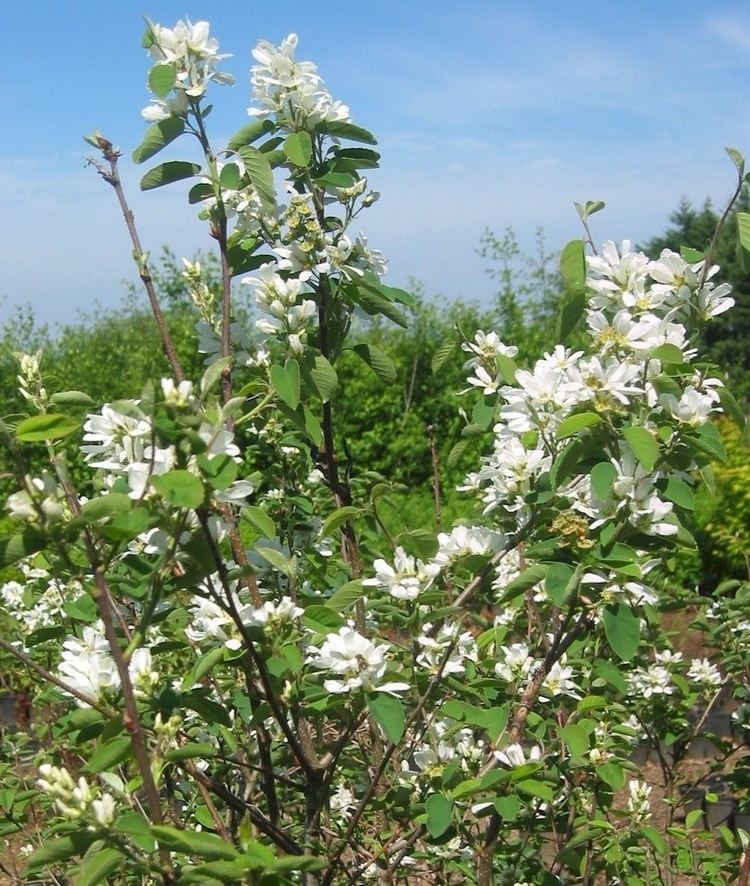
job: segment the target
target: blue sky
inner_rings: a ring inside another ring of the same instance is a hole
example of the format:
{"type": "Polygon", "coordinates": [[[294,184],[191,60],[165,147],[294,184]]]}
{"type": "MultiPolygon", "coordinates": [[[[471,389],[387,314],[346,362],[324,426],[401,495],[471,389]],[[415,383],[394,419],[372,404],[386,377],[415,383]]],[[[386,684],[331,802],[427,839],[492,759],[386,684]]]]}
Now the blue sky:
{"type": "MultiPolygon", "coordinates": [[[[148,101],[145,80],[149,64],[140,44],[144,15],[171,26],[178,17],[208,18],[223,50],[235,54],[224,66],[238,77],[236,87],[216,87],[213,133],[218,142],[248,120],[250,49],[260,37],[277,42],[292,30],[299,34],[298,58],[315,60],[333,95],[349,104],[354,120],[378,134],[383,168],[370,179],[384,197],[362,221],[371,242],[389,255],[391,283],[404,284],[410,276],[423,281],[429,293],[485,299],[493,289],[475,249],[482,229],[515,225],[522,243],[531,248],[534,228],[543,225],[551,248],[579,234],[572,200],[605,199],[608,209],[595,219],[596,237],[644,239],[661,231],[680,197],[725,199],[732,187],[732,169],[722,147],[729,143],[750,154],[750,9],[746,3],[676,2],[437,2],[312,2],[250,3],[245,0],[115,3],[0,0],[9,51],[0,113],[0,320],[17,304],[29,301],[43,321],[63,321],[98,301],[113,305],[123,293],[122,279],[133,277],[129,245],[110,190],[84,164],[88,151],[80,136],[97,127],[129,154],[146,128],[139,111],[148,101]]],[[[137,193],[140,170],[124,158],[121,167],[146,247],[155,252],[166,242],[181,256],[210,245],[178,185],[145,194],[137,193]]]]}

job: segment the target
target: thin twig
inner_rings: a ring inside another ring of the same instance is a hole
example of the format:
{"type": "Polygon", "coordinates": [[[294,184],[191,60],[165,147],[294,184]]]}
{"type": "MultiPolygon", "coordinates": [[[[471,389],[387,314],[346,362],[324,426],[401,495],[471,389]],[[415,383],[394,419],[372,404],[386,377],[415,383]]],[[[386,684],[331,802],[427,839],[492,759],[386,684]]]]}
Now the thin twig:
{"type": "Polygon", "coordinates": [[[91,158],[88,163],[94,166],[104,181],[112,186],[118,199],[133,247],[133,253],[138,269],[140,278],[143,282],[160,335],[163,349],[177,382],[183,381],[185,377],[166,319],[162,311],[144,251],[136,228],[134,215],[127,202],[118,171],[118,162],[121,152],[108,140],[100,135],[96,137],[104,158],[109,165],[109,170],[91,158]]]}

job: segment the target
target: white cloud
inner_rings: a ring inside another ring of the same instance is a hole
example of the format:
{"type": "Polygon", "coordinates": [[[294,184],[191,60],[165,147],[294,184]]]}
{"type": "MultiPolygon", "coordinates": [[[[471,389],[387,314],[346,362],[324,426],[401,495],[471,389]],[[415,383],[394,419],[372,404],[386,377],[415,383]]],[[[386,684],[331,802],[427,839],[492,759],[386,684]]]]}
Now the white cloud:
{"type": "Polygon", "coordinates": [[[717,14],[709,17],[706,23],[708,31],[727,45],[740,49],[746,52],[750,52],[750,24],[747,19],[737,14],[717,14]]]}

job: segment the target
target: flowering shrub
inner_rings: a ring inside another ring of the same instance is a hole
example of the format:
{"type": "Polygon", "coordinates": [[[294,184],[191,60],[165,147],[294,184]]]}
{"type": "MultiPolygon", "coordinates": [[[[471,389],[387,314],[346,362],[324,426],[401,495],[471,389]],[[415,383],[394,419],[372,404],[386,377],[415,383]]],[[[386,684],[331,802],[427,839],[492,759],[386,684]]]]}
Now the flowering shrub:
{"type": "MultiPolygon", "coordinates": [[[[403,324],[410,294],[380,282],[387,263],[353,224],[377,198],[361,172],[378,165],[373,139],[327,91],[314,63],[295,60],[296,36],[254,49],[252,120],[219,151],[206,134],[207,89],[231,82],[206,23],[179,22],[173,29],[149,24],[144,43],[151,56],[149,128],[133,159],[143,163],[179,137],[197,141],[203,162],[167,161],[143,175],[143,190],[183,180],[220,251],[222,299],[205,284],[199,263],[184,263],[207,367],[200,379],[185,379],[118,174],[119,151],[99,133],[88,139],[102,153],[97,168],[120,202],[173,376],[127,400],[96,407],[82,391],[49,392],[40,355],[21,355],[19,383],[31,414],[6,432],[18,466],[20,488],[6,502],[18,531],[2,542],[2,565],[13,570],[0,590],[13,633],[0,647],[39,679],[35,701],[54,710],[32,763],[4,776],[5,834],[23,830],[31,841],[27,872],[59,882],[269,883],[424,882],[530,883],[669,882],[679,872],[698,870],[701,883],[722,883],[739,871],[746,834],[710,830],[686,808],[684,758],[723,692],[747,696],[750,627],[738,618],[743,591],[711,604],[704,628],[729,631],[720,659],[688,658],[671,644],[660,613],[680,599],[668,582],[673,559],[691,545],[690,516],[698,484],[711,485],[711,462],[724,456],[711,416],[737,406],[695,348],[697,330],[733,305],[709,254],[665,252],[654,262],[629,247],[575,241],[564,248],[561,265],[567,288],[558,345],[528,369],[516,366],[517,349],[490,331],[459,342],[467,356],[467,437],[490,432],[495,444],[462,487],[477,503],[477,522],[442,531],[436,461],[436,532],[413,526],[393,539],[378,516],[389,482],[350,462],[338,444],[333,406],[339,357],[350,350],[386,381],[393,377],[389,359],[359,335],[362,313],[403,324]],[[58,442],[79,434],[91,482],[77,490],[68,475],[58,442]],[[657,828],[654,791],[631,758],[644,743],[659,756],[662,821],[657,828]],[[237,325],[231,306],[238,295],[253,301],[259,338],[237,325]],[[50,469],[39,477],[25,474],[25,451],[44,445],[50,469]],[[573,351],[564,344],[575,328],[586,347],[573,351]]],[[[717,737],[717,773],[735,752],[734,744],[717,737]]],[[[585,227],[598,205],[579,208],[585,227]]]]}

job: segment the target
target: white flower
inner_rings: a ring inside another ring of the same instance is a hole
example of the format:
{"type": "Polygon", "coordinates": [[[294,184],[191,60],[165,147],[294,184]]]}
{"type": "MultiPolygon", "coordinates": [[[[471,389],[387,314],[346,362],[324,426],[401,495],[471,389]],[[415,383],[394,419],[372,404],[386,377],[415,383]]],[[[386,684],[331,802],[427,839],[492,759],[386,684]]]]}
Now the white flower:
{"type": "Polygon", "coordinates": [[[105,793],[98,799],[92,800],[91,807],[96,823],[103,828],[109,827],[114,821],[116,816],[116,811],[114,799],[110,794],[105,793]]]}
{"type": "Polygon", "coordinates": [[[229,55],[218,53],[218,41],[209,35],[209,24],[205,21],[199,21],[194,24],[188,19],[178,21],[172,29],[156,24],[150,24],[149,31],[152,41],[149,47],[150,54],[157,63],[171,63],[177,67],[177,81],[175,89],[191,97],[201,97],[205,91],[209,81],[224,84],[234,83],[234,78],[229,74],[216,71],[216,65],[229,55]]]}
{"type": "Polygon", "coordinates": [[[661,665],[653,664],[645,668],[638,668],[626,676],[632,693],[641,696],[646,699],[660,695],[670,695],[674,693],[674,687],[671,682],[671,673],[661,665]]]}
{"type": "Polygon", "coordinates": [[[408,690],[410,685],[403,683],[382,683],[387,667],[386,656],[390,648],[386,643],[375,644],[351,628],[346,626],[339,629],[337,633],[328,635],[321,647],[310,646],[307,650],[307,663],[318,670],[327,671],[337,679],[324,679],[324,686],[330,693],[339,694],[354,692],[360,690],[396,693],[408,690]]]}
{"type": "Polygon", "coordinates": [[[151,650],[145,647],[139,647],[133,653],[130,659],[128,667],[130,675],[132,681],[137,695],[142,696],[149,694],[152,690],[158,686],[159,680],[159,674],[153,668],[151,650]]]}
{"type": "Polygon", "coordinates": [[[347,788],[343,784],[339,784],[338,788],[330,796],[329,803],[331,814],[335,818],[345,822],[350,819],[356,806],[355,799],[353,792],[347,788]]]}
{"type": "Polygon", "coordinates": [[[687,677],[693,681],[706,687],[715,687],[721,685],[723,678],[718,668],[707,659],[693,659],[687,673],[687,677]]]}
{"type": "Polygon", "coordinates": [[[430,635],[431,625],[426,623],[423,627],[423,634],[415,640],[422,647],[422,651],[417,658],[416,663],[434,674],[438,673],[442,664],[442,674],[447,675],[464,673],[466,668],[466,661],[477,661],[477,649],[473,636],[467,631],[456,635],[456,629],[449,624],[444,624],[434,636],[430,635]],[[447,659],[443,664],[445,652],[448,647],[452,647],[447,659]]]}
{"type": "Polygon", "coordinates": [[[334,101],[326,89],[315,65],[310,61],[299,62],[293,59],[298,40],[297,34],[290,34],[277,46],[267,41],[259,41],[252,54],[258,63],[252,68],[251,77],[254,99],[261,107],[248,109],[250,114],[260,116],[275,114],[293,126],[311,129],[319,122],[349,121],[349,109],[339,101],[334,101]]]}
{"type": "MultiPolygon", "coordinates": [[[[84,626],[81,639],[71,635],[64,641],[61,659],[58,670],[62,680],[73,689],[92,700],[100,700],[105,693],[117,691],[120,687],[120,679],[115,663],[111,656],[108,642],[104,636],[101,621],[95,624],[84,626]]],[[[88,704],[80,699],[76,699],[79,706],[88,708],[88,704]]]]}
{"type": "Polygon", "coordinates": [[[461,348],[465,351],[476,355],[465,364],[465,368],[473,368],[481,363],[494,365],[496,356],[501,355],[512,359],[518,355],[518,347],[505,345],[499,338],[495,332],[486,333],[480,330],[476,334],[473,342],[467,341],[462,343],[461,348]]]}
{"type": "Polygon", "coordinates": [[[394,550],[394,565],[392,566],[382,559],[375,560],[373,565],[376,571],[376,576],[364,580],[363,585],[386,589],[390,595],[397,599],[406,600],[414,600],[429,587],[440,570],[439,566],[435,564],[425,564],[420,560],[406,554],[403,548],[399,546],[394,550]]]}
{"type": "Polygon", "coordinates": [[[637,780],[631,780],[628,785],[629,795],[627,806],[627,810],[631,817],[634,823],[641,823],[651,818],[650,802],[649,798],[652,790],[651,786],[637,780]]]}
{"type": "Polygon", "coordinates": [[[483,556],[491,553],[499,549],[506,538],[501,534],[481,527],[469,527],[461,525],[456,527],[449,533],[438,533],[438,551],[432,561],[442,569],[455,561],[467,556],[483,556]]]}
{"type": "Polygon", "coordinates": [[[495,673],[502,680],[506,682],[525,682],[537,663],[531,654],[527,645],[523,643],[516,643],[509,646],[501,646],[503,660],[498,662],[495,666],[495,673]]]}
{"type": "Polygon", "coordinates": [[[170,378],[162,378],[160,382],[163,396],[166,402],[171,405],[181,408],[195,404],[195,399],[193,393],[193,386],[192,382],[188,380],[184,380],[176,384],[174,380],[170,378]]]}
{"type": "Polygon", "coordinates": [[[494,756],[497,761],[509,768],[514,768],[524,765],[529,762],[538,762],[541,758],[541,750],[539,746],[535,745],[530,748],[527,754],[519,743],[513,743],[506,746],[503,751],[499,750],[494,751],[494,756]]]}
{"type": "Polygon", "coordinates": [[[579,697],[578,688],[573,678],[574,674],[573,668],[565,664],[567,656],[563,655],[560,660],[553,664],[543,682],[539,697],[543,700],[551,701],[560,695],[569,695],[575,698],[579,697]]]}
{"type": "Polygon", "coordinates": [[[6,506],[12,519],[29,522],[38,521],[42,517],[49,522],[57,522],[63,517],[63,494],[56,481],[52,475],[45,473],[40,477],[31,477],[27,475],[24,479],[26,488],[7,497],[6,506]]]}

